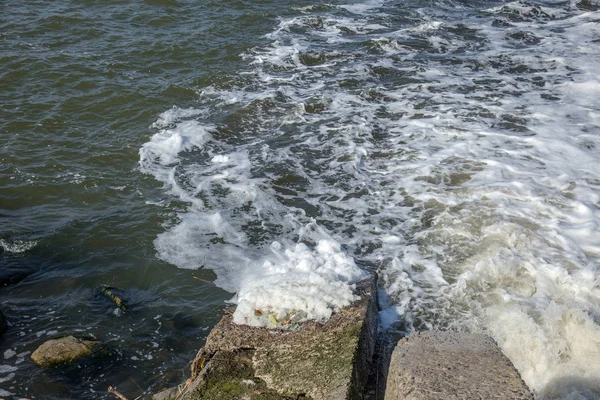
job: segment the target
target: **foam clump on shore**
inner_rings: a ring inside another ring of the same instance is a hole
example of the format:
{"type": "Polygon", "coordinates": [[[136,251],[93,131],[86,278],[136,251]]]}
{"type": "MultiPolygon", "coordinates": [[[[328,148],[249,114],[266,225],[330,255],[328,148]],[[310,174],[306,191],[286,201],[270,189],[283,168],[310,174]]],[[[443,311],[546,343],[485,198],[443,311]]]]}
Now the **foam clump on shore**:
{"type": "Polygon", "coordinates": [[[274,256],[264,261],[257,275],[250,272],[243,279],[236,297],[237,307],[232,320],[238,324],[246,324],[251,326],[284,327],[309,320],[328,320],[332,313],[348,305],[357,299],[354,293],[354,284],[368,275],[357,266],[352,258],[343,252],[339,243],[331,239],[320,239],[313,250],[303,243],[284,249],[282,243],[274,242],[271,247],[274,256]]]}
{"type": "Polygon", "coordinates": [[[354,284],[368,276],[343,249],[341,245],[313,220],[304,226],[294,226],[288,233],[298,232],[298,242],[287,239],[285,235],[270,237],[260,244],[251,244],[252,231],[247,222],[258,222],[262,225],[270,224],[273,214],[278,224],[292,214],[268,193],[262,179],[252,176],[252,165],[247,152],[223,151],[224,144],[214,138],[215,128],[187,118],[197,116],[193,110],[175,108],[162,114],[153,127],[160,129],[140,150],[140,169],[161,181],[169,191],[183,201],[191,204],[188,212],[180,214],[178,223],[157,237],[155,244],[158,258],[182,268],[191,269],[210,268],[217,274],[215,285],[236,294],[232,301],[238,306],[233,316],[233,323],[261,327],[291,329],[308,320],[325,321],[335,312],[357,300],[354,284]],[[193,156],[183,154],[196,151],[193,156]]]}

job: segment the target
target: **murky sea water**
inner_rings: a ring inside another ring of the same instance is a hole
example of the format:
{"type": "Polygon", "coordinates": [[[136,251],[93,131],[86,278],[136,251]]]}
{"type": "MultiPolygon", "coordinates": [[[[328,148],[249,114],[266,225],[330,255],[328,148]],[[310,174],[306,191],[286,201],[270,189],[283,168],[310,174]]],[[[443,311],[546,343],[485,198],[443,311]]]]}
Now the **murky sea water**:
{"type": "Polygon", "coordinates": [[[141,0],[26,2],[7,0],[0,3],[0,305],[12,325],[0,341],[0,398],[79,399],[113,398],[106,389],[113,385],[131,399],[185,380],[188,364],[229,301],[238,304],[237,321],[260,325],[269,323],[255,317],[254,309],[270,310],[277,318],[295,310],[305,318],[324,318],[351,299],[350,286],[365,270],[380,272],[383,330],[395,332],[430,329],[487,332],[497,341],[539,399],[592,399],[600,397],[600,162],[600,13],[596,0],[564,1],[367,0],[339,2],[141,0]],[[92,337],[103,342],[102,351],[73,365],[42,369],[29,360],[32,351],[45,340],[67,334],[92,337]],[[100,289],[111,286],[127,305],[121,311],[100,289]]]}

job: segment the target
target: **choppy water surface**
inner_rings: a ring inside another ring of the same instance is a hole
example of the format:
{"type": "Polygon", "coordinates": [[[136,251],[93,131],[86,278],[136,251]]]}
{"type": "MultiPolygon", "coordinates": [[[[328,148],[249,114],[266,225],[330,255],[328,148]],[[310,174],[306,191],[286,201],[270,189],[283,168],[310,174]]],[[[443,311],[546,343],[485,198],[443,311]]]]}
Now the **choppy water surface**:
{"type": "Polygon", "coordinates": [[[3,2],[0,6],[0,270],[2,309],[14,325],[0,342],[0,396],[38,398],[109,398],[106,389],[110,384],[132,398],[183,380],[189,362],[229,299],[240,304],[238,319],[252,324],[253,308],[307,311],[305,317],[321,318],[351,299],[347,287],[365,270],[378,271],[382,279],[382,328],[400,332],[437,328],[491,333],[539,399],[592,399],[600,396],[600,77],[597,65],[600,52],[600,14],[594,1],[368,1],[342,2],[148,1],[94,2],[3,2]],[[27,358],[43,340],[65,334],[91,335],[106,343],[102,354],[71,366],[40,369],[27,358]],[[124,313],[99,292],[100,285],[116,286],[129,306],[124,313]]]}

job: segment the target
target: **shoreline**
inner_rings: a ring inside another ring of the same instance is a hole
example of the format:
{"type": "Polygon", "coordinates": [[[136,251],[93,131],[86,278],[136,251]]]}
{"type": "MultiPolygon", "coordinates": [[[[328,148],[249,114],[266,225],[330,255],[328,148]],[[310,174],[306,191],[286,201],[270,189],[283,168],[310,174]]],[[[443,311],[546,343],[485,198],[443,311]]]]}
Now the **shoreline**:
{"type": "Polygon", "coordinates": [[[336,313],[325,323],[307,321],[297,330],[272,330],[233,323],[231,314],[225,315],[213,329],[192,363],[190,377],[186,382],[155,394],[152,400],[251,399],[285,400],[292,399],[335,400],[352,400],[373,398],[384,399],[493,398],[512,400],[533,400],[532,394],[511,362],[501,351],[495,341],[487,335],[446,332],[415,332],[401,339],[395,347],[378,345],[378,322],[377,275],[373,275],[357,284],[356,293],[360,295],[360,299],[336,313]]]}

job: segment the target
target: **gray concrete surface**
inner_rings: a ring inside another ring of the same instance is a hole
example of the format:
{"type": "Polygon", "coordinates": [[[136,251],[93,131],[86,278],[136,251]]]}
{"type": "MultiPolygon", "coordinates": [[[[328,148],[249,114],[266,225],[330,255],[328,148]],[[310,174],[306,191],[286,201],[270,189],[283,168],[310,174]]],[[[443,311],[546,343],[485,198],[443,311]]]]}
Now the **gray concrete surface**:
{"type": "Polygon", "coordinates": [[[493,339],[484,334],[467,334],[451,332],[420,332],[413,333],[399,341],[393,352],[388,372],[385,400],[435,400],[472,399],[533,400],[533,396],[510,361],[501,351],[493,339]]]}

